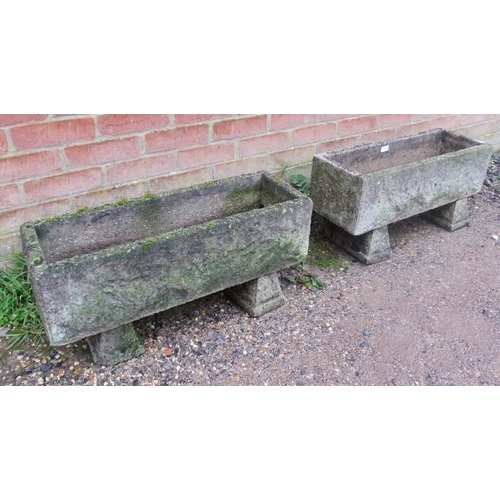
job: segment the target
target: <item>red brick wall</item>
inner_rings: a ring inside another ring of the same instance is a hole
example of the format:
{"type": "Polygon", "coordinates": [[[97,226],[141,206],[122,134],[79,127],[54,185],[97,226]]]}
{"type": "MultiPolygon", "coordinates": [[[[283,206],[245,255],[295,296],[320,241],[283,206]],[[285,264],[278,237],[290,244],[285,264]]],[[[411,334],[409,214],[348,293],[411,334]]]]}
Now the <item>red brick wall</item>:
{"type": "Polygon", "coordinates": [[[39,115],[0,115],[0,262],[9,258],[9,253],[20,248],[19,227],[24,221],[114,201],[121,198],[139,196],[147,192],[159,192],[227,176],[261,170],[277,171],[284,166],[310,163],[315,153],[348,147],[364,142],[378,141],[439,127],[451,129],[496,145],[500,144],[500,115],[192,115],[39,115]]]}

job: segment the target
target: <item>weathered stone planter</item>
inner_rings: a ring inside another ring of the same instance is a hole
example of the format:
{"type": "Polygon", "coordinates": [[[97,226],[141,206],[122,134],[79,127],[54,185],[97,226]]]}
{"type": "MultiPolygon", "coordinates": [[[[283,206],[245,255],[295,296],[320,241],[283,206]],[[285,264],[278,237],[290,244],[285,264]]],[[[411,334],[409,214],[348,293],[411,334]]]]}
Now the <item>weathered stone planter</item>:
{"type": "Polygon", "coordinates": [[[222,180],[124,203],[24,224],[21,229],[23,247],[35,293],[50,345],[61,345],[87,338],[96,362],[112,364],[140,354],[144,348],[131,325],[133,321],[230,287],[230,295],[251,315],[261,315],[283,304],[284,300],[275,271],[298,263],[307,256],[312,206],[311,200],[281,181],[266,173],[261,172],[222,180]]]}
{"type": "Polygon", "coordinates": [[[479,191],[483,183],[492,151],[491,146],[442,129],[437,129],[410,136],[401,137],[391,141],[361,145],[353,148],[316,155],[313,160],[311,183],[311,195],[315,210],[322,218],[324,232],[331,239],[362,261],[369,264],[389,258],[391,254],[387,225],[418,214],[423,214],[433,222],[450,231],[456,230],[468,224],[467,197],[479,191]]]}

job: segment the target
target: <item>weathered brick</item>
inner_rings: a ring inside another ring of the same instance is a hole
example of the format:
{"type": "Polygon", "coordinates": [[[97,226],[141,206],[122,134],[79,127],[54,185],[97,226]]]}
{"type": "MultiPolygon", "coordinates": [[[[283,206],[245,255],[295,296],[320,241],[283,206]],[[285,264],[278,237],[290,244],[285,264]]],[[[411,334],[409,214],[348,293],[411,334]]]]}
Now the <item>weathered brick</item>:
{"type": "Polygon", "coordinates": [[[152,179],[149,182],[150,188],[152,192],[156,193],[169,191],[180,188],[187,187],[205,182],[211,180],[211,167],[203,167],[193,170],[185,171],[164,176],[152,179]]]}
{"type": "Polygon", "coordinates": [[[126,182],[131,180],[142,179],[168,173],[175,169],[175,157],[173,153],[151,156],[146,156],[140,159],[107,166],[106,170],[107,174],[108,183],[112,184],[126,182]]]}
{"type": "Polygon", "coordinates": [[[333,139],[336,137],[337,123],[325,123],[301,128],[293,130],[292,135],[292,143],[294,146],[304,144],[315,143],[329,139],[333,139]]]}
{"type": "Polygon", "coordinates": [[[1,210],[13,207],[22,203],[22,199],[20,193],[18,185],[14,184],[8,184],[0,187],[0,210],[1,210]]]}
{"type": "Polygon", "coordinates": [[[454,130],[457,132],[471,138],[481,140],[485,140],[485,137],[491,135],[499,130],[499,122],[491,121],[485,122],[478,123],[464,127],[461,127],[454,130]]]}
{"type": "Polygon", "coordinates": [[[12,254],[16,252],[16,253],[21,251],[21,240],[20,235],[17,231],[16,233],[6,234],[0,236],[0,268],[5,267],[10,265],[12,261],[12,254]]]}
{"type": "Polygon", "coordinates": [[[412,114],[377,114],[376,127],[378,129],[382,129],[394,127],[405,124],[411,123],[412,118],[412,114]]]}
{"type": "Polygon", "coordinates": [[[0,127],[13,125],[21,123],[24,123],[36,121],[40,121],[45,119],[50,115],[46,114],[0,114],[0,127]]]}
{"type": "Polygon", "coordinates": [[[24,190],[26,195],[26,199],[30,202],[37,202],[43,200],[95,189],[102,186],[102,173],[100,168],[93,168],[44,178],[39,180],[29,181],[24,184],[24,190]]]}
{"type": "Polygon", "coordinates": [[[320,120],[320,115],[271,115],[271,130],[282,130],[297,127],[301,125],[308,125],[316,123],[320,120]]]}
{"type": "Polygon", "coordinates": [[[287,133],[274,133],[272,134],[264,135],[241,140],[239,152],[241,157],[247,157],[274,151],[281,150],[289,146],[289,139],[287,133]]]}
{"type": "Polygon", "coordinates": [[[500,118],[500,115],[488,114],[463,114],[457,116],[460,116],[460,125],[466,125],[473,124],[496,119],[500,118]]]}
{"type": "Polygon", "coordinates": [[[446,116],[440,117],[434,119],[429,122],[429,128],[437,128],[452,129],[458,127],[461,123],[461,119],[460,115],[450,115],[446,116]]]}
{"type": "Polygon", "coordinates": [[[215,118],[232,116],[234,115],[216,114],[176,114],[174,116],[175,124],[182,125],[188,123],[207,121],[215,118]]]}
{"type": "Polygon", "coordinates": [[[75,166],[90,165],[134,158],[140,156],[140,148],[137,136],[131,138],[111,140],[69,147],[65,148],[66,156],[70,165],[75,166]]]}
{"type": "Polygon", "coordinates": [[[41,123],[16,127],[11,129],[11,134],[14,146],[19,150],[31,149],[50,146],[56,146],[67,143],[85,140],[89,140],[95,138],[95,128],[93,118],[76,119],[41,123]]]}
{"type": "Polygon", "coordinates": [[[275,169],[277,164],[267,155],[263,155],[263,156],[247,158],[225,163],[219,164],[214,166],[214,178],[217,179],[234,176],[266,170],[275,169]]]}
{"type": "Polygon", "coordinates": [[[145,136],[146,146],[147,152],[155,152],[186,148],[190,146],[200,146],[208,143],[209,137],[209,127],[205,124],[181,127],[150,133],[145,136]]]}
{"type": "Polygon", "coordinates": [[[500,143],[500,124],[497,132],[484,136],[484,141],[490,144],[495,145],[499,145],[500,143]]]}
{"type": "Polygon", "coordinates": [[[216,122],[213,126],[213,135],[214,139],[222,139],[239,137],[258,133],[266,131],[267,127],[267,115],[258,115],[256,116],[227,120],[216,122]]]}
{"type": "Polygon", "coordinates": [[[0,130],[0,154],[5,153],[8,151],[8,145],[7,138],[5,132],[4,132],[0,130]]]}
{"type": "Polygon", "coordinates": [[[117,135],[151,130],[168,126],[170,122],[169,116],[164,114],[116,114],[112,115],[102,115],[97,118],[97,123],[99,132],[104,135],[117,135]]]}
{"type": "Polygon", "coordinates": [[[0,227],[4,233],[18,231],[22,223],[38,219],[38,218],[62,214],[70,211],[71,205],[69,199],[63,199],[41,204],[10,210],[0,212],[0,227]]]}
{"type": "Polygon", "coordinates": [[[443,116],[442,114],[412,114],[411,117],[411,122],[417,122],[426,121],[443,116]]]}
{"type": "Polygon", "coordinates": [[[366,133],[359,135],[359,144],[364,143],[369,143],[383,141],[393,139],[397,136],[395,127],[389,128],[366,133]]]}
{"type": "Polygon", "coordinates": [[[337,121],[346,118],[350,118],[358,116],[359,115],[353,114],[321,114],[319,115],[318,116],[318,120],[323,122],[326,121],[337,121]]]}
{"type": "Polygon", "coordinates": [[[271,169],[277,169],[289,165],[299,165],[308,163],[312,163],[313,157],[315,153],[315,148],[314,144],[309,146],[301,147],[286,150],[270,155],[271,161],[271,169]]]}
{"type": "Polygon", "coordinates": [[[365,132],[371,131],[375,129],[376,125],[377,115],[372,115],[370,116],[365,116],[353,118],[348,119],[339,121],[337,128],[337,134],[339,138],[359,134],[365,132]]]}
{"type": "Polygon", "coordinates": [[[234,158],[234,143],[230,142],[225,142],[223,143],[210,144],[206,146],[184,150],[178,152],[178,167],[184,169],[204,165],[208,165],[229,160],[234,158]]]}
{"type": "Polygon", "coordinates": [[[76,209],[99,206],[104,204],[113,203],[120,200],[133,198],[142,196],[149,191],[149,187],[147,181],[141,181],[119,186],[113,186],[100,190],[82,194],[74,197],[74,204],[76,209]]]}
{"type": "Polygon", "coordinates": [[[316,154],[331,151],[336,151],[352,147],[358,144],[359,140],[358,136],[350,137],[323,142],[316,145],[316,154]]]}
{"type": "Polygon", "coordinates": [[[398,136],[411,135],[421,132],[429,130],[433,128],[429,121],[420,122],[399,126],[396,131],[398,136]]]}
{"type": "Polygon", "coordinates": [[[33,176],[55,171],[61,169],[61,162],[57,151],[43,151],[45,152],[34,153],[26,155],[24,154],[4,158],[0,158],[0,182],[8,182],[33,176]]]}
{"type": "Polygon", "coordinates": [[[271,130],[281,130],[289,128],[293,128],[301,125],[308,124],[312,124],[318,122],[320,115],[310,114],[278,114],[274,115],[271,115],[271,130]]]}

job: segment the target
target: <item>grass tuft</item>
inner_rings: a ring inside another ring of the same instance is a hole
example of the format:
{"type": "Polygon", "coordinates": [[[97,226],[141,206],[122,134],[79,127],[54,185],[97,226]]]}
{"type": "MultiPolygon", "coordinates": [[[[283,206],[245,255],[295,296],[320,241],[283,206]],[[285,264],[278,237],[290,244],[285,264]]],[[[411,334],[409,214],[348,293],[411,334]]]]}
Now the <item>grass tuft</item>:
{"type": "Polygon", "coordinates": [[[16,349],[26,342],[32,342],[37,348],[45,344],[44,331],[38,308],[35,301],[30,281],[29,282],[27,267],[24,255],[20,254],[14,254],[11,265],[5,269],[0,269],[0,328],[7,327],[10,331],[4,336],[8,340],[10,349],[16,349]]]}

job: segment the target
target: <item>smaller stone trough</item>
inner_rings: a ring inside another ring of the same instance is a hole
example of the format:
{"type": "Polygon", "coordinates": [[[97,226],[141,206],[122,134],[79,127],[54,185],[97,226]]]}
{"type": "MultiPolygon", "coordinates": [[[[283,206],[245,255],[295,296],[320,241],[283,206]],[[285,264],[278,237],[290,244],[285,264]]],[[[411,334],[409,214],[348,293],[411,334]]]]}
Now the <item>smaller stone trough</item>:
{"type": "Polygon", "coordinates": [[[319,154],[314,157],[311,178],[311,198],[326,236],[364,263],[369,264],[388,259],[392,254],[389,241],[388,224],[420,214],[446,230],[453,231],[469,224],[467,198],[480,190],[484,181],[493,146],[441,129],[437,129],[415,135],[402,137],[389,141],[362,145],[347,149],[319,154]]]}
{"type": "Polygon", "coordinates": [[[312,203],[310,199],[268,173],[262,172],[216,181],[184,189],[24,224],[20,230],[29,272],[49,343],[56,346],[70,343],[86,338],[96,363],[113,364],[143,353],[142,342],[132,326],[133,321],[222,290],[252,316],[259,316],[282,305],[285,301],[275,272],[300,262],[306,258],[308,250],[312,203]]]}

